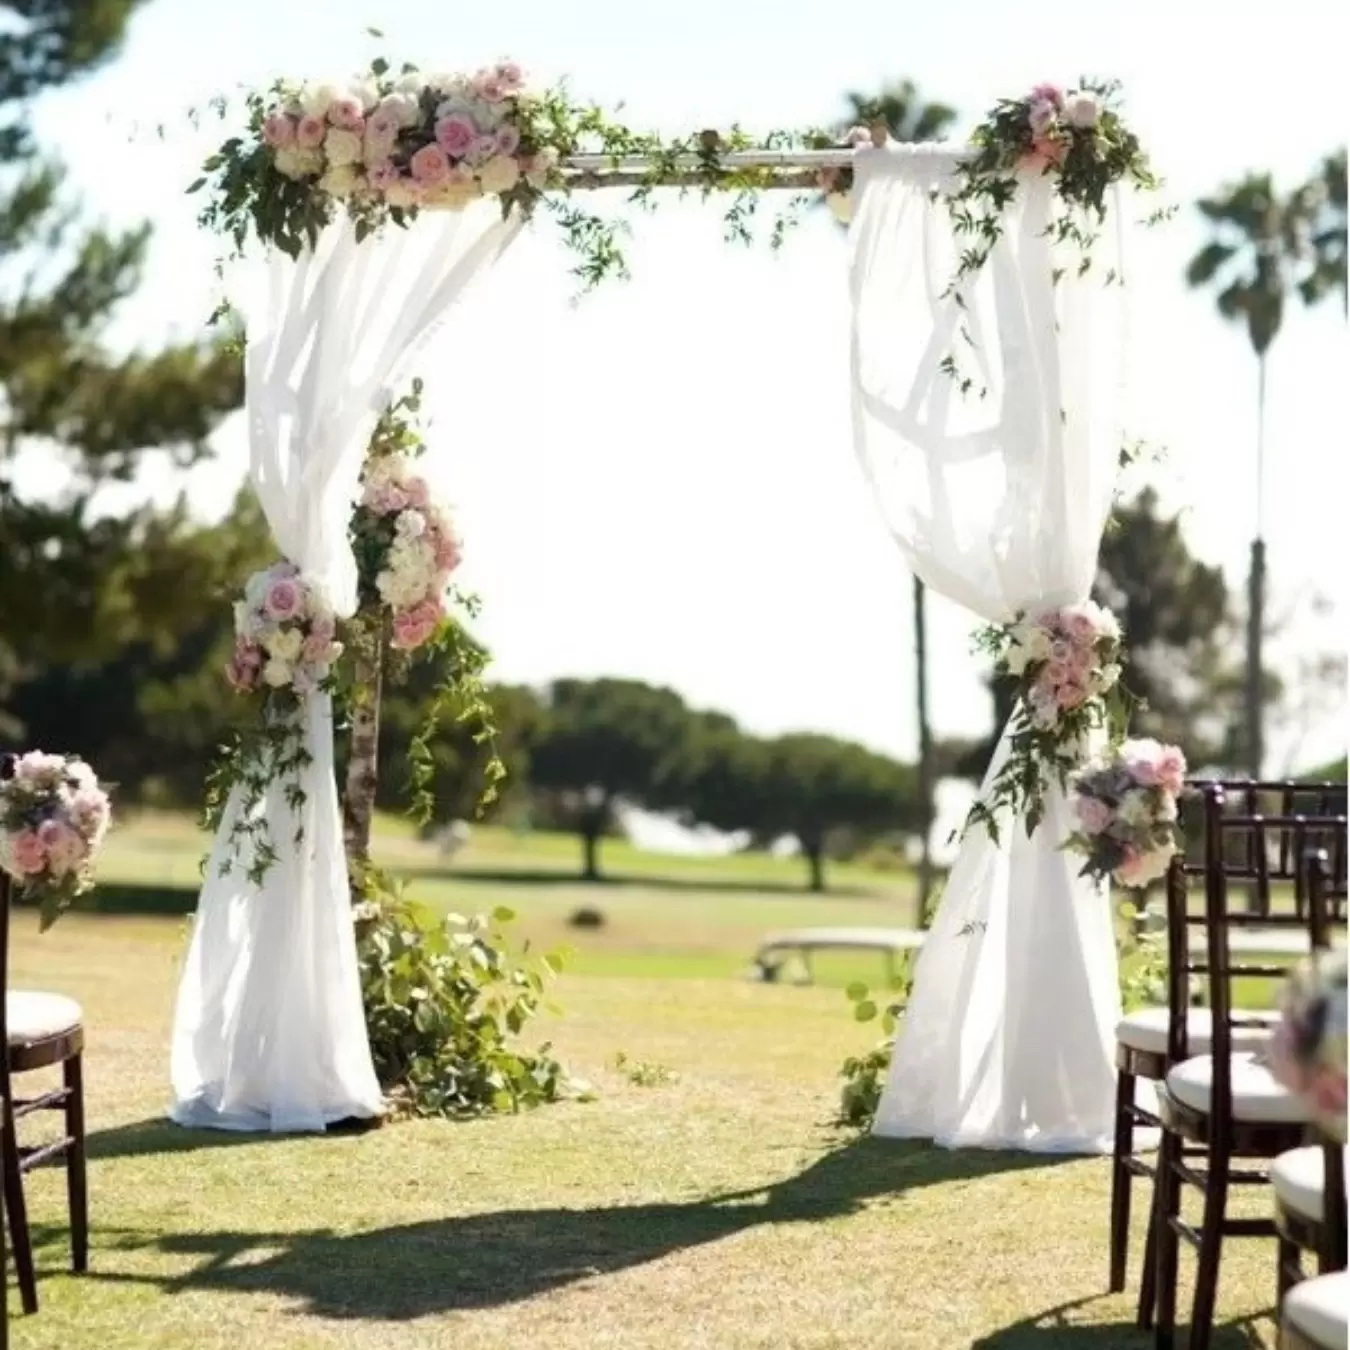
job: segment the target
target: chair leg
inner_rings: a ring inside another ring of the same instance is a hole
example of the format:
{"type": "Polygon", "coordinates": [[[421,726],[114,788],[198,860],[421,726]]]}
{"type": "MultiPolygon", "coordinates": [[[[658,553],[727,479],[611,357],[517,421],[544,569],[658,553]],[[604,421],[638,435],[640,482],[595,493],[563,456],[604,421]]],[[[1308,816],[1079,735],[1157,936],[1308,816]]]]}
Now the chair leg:
{"type": "Polygon", "coordinates": [[[1159,1152],[1157,1185],[1159,1189],[1159,1200],[1155,1226],[1157,1262],[1156,1271],[1157,1290],[1154,1350],[1174,1350],[1179,1254],[1179,1236],[1171,1224],[1180,1214],[1180,1180],[1175,1171],[1176,1160],[1181,1156],[1182,1142],[1180,1137],[1164,1129],[1159,1152]]]}
{"type": "Polygon", "coordinates": [[[1153,1328],[1157,1301],[1157,1254],[1161,1201],[1160,1173],[1155,1173],[1152,1187],[1149,1214],[1141,1272],[1141,1279],[1137,1307],[1136,1324],[1142,1331],[1153,1328]]]}
{"type": "MultiPolygon", "coordinates": [[[[1302,1254],[1297,1244],[1277,1234],[1277,1299],[1281,1305],[1285,1296],[1303,1277],[1302,1270],[1302,1254]]],[[[1319,1269],[1319,1273],[1328,1273],[1323,1271],[1319,1269]]]]}
{"type": "Polygon", "coordinates": [[[7,1093],[0,1111],[0,1168],[3,1172],[4,1205],[9,1227],[17,1279],[21,1296],[21,1306],[27,1315],[38,1311],[37,1285],[20,1168],[20,1160],[11,1099],[7,1093]]]}
{"type": "Polygon", "coordinates": [[[1125,1162],[1133,1153],[1134,1125],[1132,1112],[1135,1092],[1135,1076],[1120,1069],[1117,1074],[1115,1111],[1116,1115],[1113,1147],[1110,1221],[1109,1292],[1118,1293],[1125,1289],[1130,1219],[1132,1176],[1125,1162]]]}
{"type": "Polygon", "coordinates": [[[83,1089],[82,1056],[78,1054],[64,1062],[64,1084],[67,1091],[65,1114],[66,1134],[71,1141],[66,1161],[73,1272],[80,1273],[87,1271],[89,1242],[85,1125],[83,1089]]]}
{"type": "Polygon", "coordinates": [[[1229,1181],[1230,1161],[1228,1154],[1211,1150],[1209,1155],[1203,1214],[1188,1350],[1209,1350],[1212,1335],[1223,1239],[1223,1230],[1229,1181]]]}

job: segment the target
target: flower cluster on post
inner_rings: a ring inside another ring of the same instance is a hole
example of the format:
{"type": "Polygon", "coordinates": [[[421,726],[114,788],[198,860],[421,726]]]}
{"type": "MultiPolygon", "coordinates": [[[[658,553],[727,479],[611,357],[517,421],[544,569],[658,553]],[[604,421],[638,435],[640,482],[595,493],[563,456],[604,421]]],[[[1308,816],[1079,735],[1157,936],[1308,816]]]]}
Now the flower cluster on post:
{"type": "Polygon", "coordinates": [[[1336,1140],[1345,1141],[1347,1108],[1347,959],[1344,951],[1320,953],[1291,977],[1280,1000],[1282,1018],[1272,1038],[1269,1060],[1273,1076],[1305,1099],[1319,1125],[1336,1140]]]}
{"type": "Polygon", "coordinates": [[[40,927],[47,929],[76,898],[93,886],[92,865],[112,819],[109,800],[92,769],[78,758],[32,751],[16,759],[12,778],[0,781],[0,865],[25,891],[40,902],[40,927]]]}
{"type": "Polygon", "coordinates": [[[995,657],[996,671],[1017,681],[1019,700],[1012,722],[1010,750],[986,797],[974,803],[966,827],[979,822],[997,840],[999,815],[1007,811],[1024,818],[1028,835],[1035,831],[1043,814],[1043,795],[1053,783],[1065,789],[1071,771],[1082,765],[1088,753],[1090,733],[1104,727],[1115,738],[1123,734],[1126,709],[1119,683],[1120,627],[1113,614],[1091,601],[1032,616],[1021,614],[1012,623],[983,630],[976,643],[995,657]]]}
{"type": "Polygon", "coordinates": [[[391,644],[396,650],[413,651],[433,637],[447,617],[446,594],[452,575],[461,562],[461,547],[448,510],[433,500],[427,483],[406,455],[394,454],[370,460],[365,471],[363,493],[352,522],[353,543],[360,562],[364,588],[391,612],[391,644]]]}
{"type": "Polygon", "coordinates": [[[1163,877],[1179,847],[1178,800],[1184,786],[1186,763],[1180,748],[1150,739],[1134,739],[1113,747],[1073,777],[1070,795],[1078,826],[1063,846],[1085,858],[1080,874],[1102,879],[1109,877],[1126,888],[1141,888],[1163,877]]]}
{"type": "Polygon", "coordinates": [[[336,622],[331,607],[319,588],[303,576],[295,565],[282,561],[250,577],[242,599],[234,607],[236,644],[226,675],[235,689],[243,693],[262,691],[288,691],[299,698],[324,686],[343,647],[336,639],[336,622]]]}
{"type": "Polygon", "coordinates": [[[459,209],[481,196],[509,194],[523,182],[536,192],[544,187],[557,157],[532,137],[520,66],[504,62],[471,75],[424,75],[414,71],[392,78],[380,71],[345,87],[309,84],[287,95],[264,113],[260,131],[277,173],[293,180],[313,180],[329,196],[396,210],[459,209]]]}

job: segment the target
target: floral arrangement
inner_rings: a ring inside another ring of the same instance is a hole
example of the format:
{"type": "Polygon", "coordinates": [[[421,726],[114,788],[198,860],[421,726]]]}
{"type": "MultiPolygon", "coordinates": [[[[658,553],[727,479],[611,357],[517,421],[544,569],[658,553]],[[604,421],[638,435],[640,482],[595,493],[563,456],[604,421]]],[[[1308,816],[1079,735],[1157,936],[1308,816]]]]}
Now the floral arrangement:
{"type": "Polygon", "coordinates": [[[1308,1103],[1319,1125],[1342,1143],[1346,1138],[1347,1074],[1347,960],[1344,950],[1320,953],[1292,975],[1281,996],[1282,1017],[1273,1036],[1268,1054],[1272,1074],[1284,1085],[1301,1095],[1308,1103]]]}
{"type": "MultiPolygon", "coordinates": [[[[843,167],[822,169],[816,176],[817,183],[824,195],[825,204],[837,221],[845,225],[851,221],[853,170],[849,165],[843,167]]],[[[857,124],[844,135],[842,145],[854,148],[872,144],[872,132],[866,127],[857,124]]],[[[810,140],[811,148],[826,149],[837,146],[837,139],[825,133],[810,140]]]]}
{"type": "Polygon", "coordinates": [[[79,758],[32,751],[15,759],[12,777],[0,781],[0,865],[28,893],[39,900],[41,929],[47,929],[74,900],[93,886],[92,864],[109,826],[111,815],[109,800],[92,769],[79,758]]]}
{"type": "Polygon", "coordinates": [[[1134,739],[1113,747],[1071,779],[1071,802],[1079,825],[1062,847],[1085,857],[1080,874],[1100,879],[1111,878],[1123,887],[1140,888],[1162,877],[1179,848],[1178,799],[1184,787],[1186,763],[1180,748],[1150,739],[1134,739]]]}
{"type": "Polygon", "coordinates": [[[1136,135],[1127,127],[1119,110],[1119,83],[1083,79],[1074,89],[1043,82],[1020,99],[1000,101],[970,136],[974,153],[958,166],[959,186],[946,197],[959,232],[974,236],[974,243],[962,256],[952,288],[983,265],[1002,231],[1002,216],[1027,175],[1054,176],[1059,207],[1050,229],[1057,242],[1072,241],[1079,246],[1083,271],[1089,266],[1094,224],[1106,218],[1106,194],[1112,185],[1124,181],[1141,190],[1160,186],[1136,135]]]}
{"type": "Polygon", "coordinates": [[[1017,680],[1019,700],[1012,719],[1010,751],[987,795],[972,806],[965,828],[979,822],[997,840],[997,818],[1006,810],[1025,817],[1028,835],[1032,834],[1042,818],[1044,793],[1052,783],[1067,789],[1069,774],[1086,759],[1091,731],[1106,727],[1114,740],[1123,735],[1127,710],[1119,681],[1120,627],[1113,614],[1091,601],[1032,616],[1021,614],[1011,623],[988,628],[977,635],[977,647],[995,656],[996,672],[1017,680]]]}
{"type": "Polygon", "coordinates": [[[324,686],[343,647],[336,640],[336,620],[325,595],[292,564],[284,561],[252,575],[246,585],[243,599],[234,605],[236,645],[226,675],[238,692],[251,693],[261,690],[305,696],[324,686]]]}
{"type": "Polygon", "coordinates": [[[461,547],[448,512],[431,498],[429,487],[408,456],[400,453],[370,459],[365,470],[362,496],[352,519],[351,532],[366,601],[386,606],[391,615],[391,644],[396,650],[414,651],[429,640],[447,618],[445,599],[451,576],[461,562],[461,547]]]}

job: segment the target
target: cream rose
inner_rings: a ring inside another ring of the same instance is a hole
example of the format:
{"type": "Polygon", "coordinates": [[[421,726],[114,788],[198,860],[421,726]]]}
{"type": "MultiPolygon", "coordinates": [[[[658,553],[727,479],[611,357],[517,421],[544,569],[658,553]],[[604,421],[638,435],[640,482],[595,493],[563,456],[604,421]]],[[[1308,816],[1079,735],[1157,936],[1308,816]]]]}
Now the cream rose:
{"type": "Polygon", "coordinates": [[[357,170],[353,165],[339,164],[331,167],[319,180],[319,187],[334,198],[346,198],[355,192],[361,181],[357,170]]]}
{"type": "Polygon", "coordinates": [[[324,163],[322,151],[315,149],[303,149],[296,147],[287,147],[276,151],[273,161],[278,172],[285,176],[296,180],[320,174],[323,170],[324,163]]]}
{"type": "Polygon", "coordinates": [[[273,659],[266,663],[262,673],[264,682],[272,688],[282,688],[290,684],[292,679],[292,668],[288,662],[278,659],[273,659]]]}
{"type": "Polygon", "coordinates": [[[340,167],[358,164],[362,160],[364,148],[361,136],[354,132],[337,128],[331,128],[325,138],[323,148],[330,167],[340,167]]]}
{"type": "Polygon", "coordinates": [[[504,193],[514,188],[520,180],[520,171],[518,163],[514,158],[499,155],[485,162],[477,171],[477,177],[484,192],[489,194],[504,193]]]}
{"type": "Polygon", "coordinates": [[[383,194],[386,202],[390,207],[405,209],[420,205],[422,196],[412,184],[400,181],[391,184],[385,189],[383,194]]]}
{"type": "Polygon", "coordinates": [[[299,97],[300,106],[305,114],[321,118],[326,116],[330,107],[341,95],[341,91],[334,85],[326,83],[317,85],[306,85],[302,90],[299,97]]]}

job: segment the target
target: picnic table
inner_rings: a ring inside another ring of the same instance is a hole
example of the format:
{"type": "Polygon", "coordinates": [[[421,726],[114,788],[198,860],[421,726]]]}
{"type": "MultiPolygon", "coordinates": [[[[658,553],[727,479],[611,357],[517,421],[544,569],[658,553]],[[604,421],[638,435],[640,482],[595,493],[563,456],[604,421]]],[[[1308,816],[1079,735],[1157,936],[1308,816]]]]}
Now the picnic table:
{"type": "Polygon", "coordinates": [[[922,945],[926,934],[918,930],[877,927],[814,927],[771,934],[761,944],[754,959],[761,979],[770,982],[776,981],[790,956],[799,956],[809,983],[812,979],[811,955],[820,950],[860,950],[880,952],[885,956],[889,978],[896,975],[896,955],[917,949],[922,945]]]}
{"type": "MultiPolygon", "coordinates": [[[[813,979],[811,957],[814,952],[824,950],[878,951],[885,955],[888,977],[895,978],[897,955],[916,950],[922,946],[927,934],[920,930],[883,927],[812,927],[771,934],[761,943],[754,959],[760,977],[765,982],[776,982],[790,957],[799,957],[809,984],[813,979]]],[[[1293,958],[1308,954],[1308,934],[1300,928],[1254,928],[1234,930],[1230,935],[1230,948],[1235,955],[1259,955],[1293,958]]],[[[1206,938],[1203,929],[1191,932],[1189,941],[1193,951],[1204,951],[1206,938]]]]}

